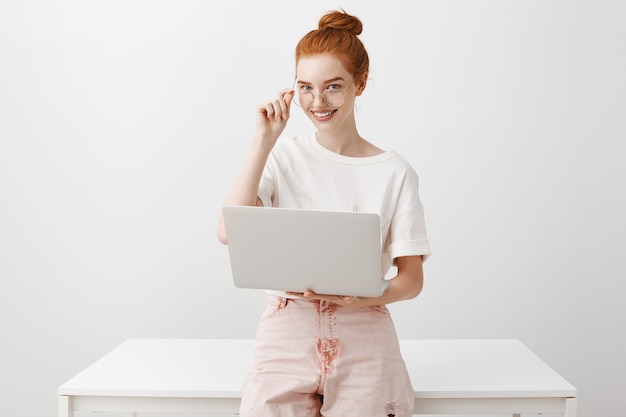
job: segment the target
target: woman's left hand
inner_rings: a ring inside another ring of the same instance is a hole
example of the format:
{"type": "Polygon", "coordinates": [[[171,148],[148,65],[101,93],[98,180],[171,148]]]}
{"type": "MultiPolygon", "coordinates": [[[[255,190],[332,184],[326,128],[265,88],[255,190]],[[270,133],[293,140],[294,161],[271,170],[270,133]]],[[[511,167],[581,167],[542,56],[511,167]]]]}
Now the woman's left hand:
{"type": "Polygon", "coordinates": [[[338,304],[347,307],[352,307],[356,308],[361,307],[360,298],[355,296],[342,296],[322,294],[317,294],[312,291],[308,290],[303,293],[293,292],[287,292],[288,295],[298,296],[308,300],[322,300],[338,304]]]}
{"type": "Polygon", "coordinates": [[[347,307],[354,308],[361,308],[365,307],[386,305],[398,301],[411,299],[417,297],[422,290],[423,282],[422,255],[399,257],[396,259],[398,270],[398,274],[390,282],[387,288],[380,297],[337,296],[339,295],[318,294],[309,290],[303,292],[288,292],[287,294],[309,300],[323,300],[347,307]]]}

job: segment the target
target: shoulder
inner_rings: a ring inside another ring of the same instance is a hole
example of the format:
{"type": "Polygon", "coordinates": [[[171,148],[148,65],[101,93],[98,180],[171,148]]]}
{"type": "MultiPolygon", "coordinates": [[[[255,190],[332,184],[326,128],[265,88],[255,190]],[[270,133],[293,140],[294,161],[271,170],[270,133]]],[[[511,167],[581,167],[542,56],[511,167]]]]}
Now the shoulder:
{"type": "Polygon", "coordinates": [[[398,176],[404,177],[408,176],[417,178],[417,173],[416,171],[409,161],[408,161],[398,153],[395,151],[389,151],[387,152],[390,156],[387,161],[388,168],[393,171],[395,175],[400,175],[398,176]]]}

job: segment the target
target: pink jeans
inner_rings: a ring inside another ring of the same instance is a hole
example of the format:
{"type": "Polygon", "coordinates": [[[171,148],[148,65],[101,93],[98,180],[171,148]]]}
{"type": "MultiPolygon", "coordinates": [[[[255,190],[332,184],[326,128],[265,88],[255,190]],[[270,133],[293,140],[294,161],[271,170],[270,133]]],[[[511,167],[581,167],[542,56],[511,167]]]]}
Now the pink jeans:
{"type": "Polygon", "coordinates": [[[339,417],[403,417],[412,415],[415,398],[405,365],[400,353],[397,335],[388,310],[385,306],[354,309],[323,301],[300,300],[271,296],[258,327],[253,363],[246,378],[240,412],[242,417],[301,417],[316,416],[339,417]]]}

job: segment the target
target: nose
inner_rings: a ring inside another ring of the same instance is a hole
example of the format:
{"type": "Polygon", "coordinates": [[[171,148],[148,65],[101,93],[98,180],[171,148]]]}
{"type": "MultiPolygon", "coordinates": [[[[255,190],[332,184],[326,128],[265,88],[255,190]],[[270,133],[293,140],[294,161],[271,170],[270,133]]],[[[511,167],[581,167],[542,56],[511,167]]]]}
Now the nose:
{"type": "Polygon", "coordinates": [[[323,107],[326,103],[325,99],[324,98],[323,93],[319,93],[321,94],[314,94],[313,97],[313,106],[321,106],[323,107]]]}

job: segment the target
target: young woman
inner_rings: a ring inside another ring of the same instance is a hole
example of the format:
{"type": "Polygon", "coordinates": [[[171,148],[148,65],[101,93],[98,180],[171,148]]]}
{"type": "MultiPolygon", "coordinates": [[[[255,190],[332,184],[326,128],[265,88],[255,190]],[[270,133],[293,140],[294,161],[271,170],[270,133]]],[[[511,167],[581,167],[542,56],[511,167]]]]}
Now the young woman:
{"type": "MultiPolygon", "coordinates": [[[[259,322],[253,364],[246,379],[240,415],[254,417],[354,416],[363,417],[408,416],[412,414],[414,395],[398,345],[398,339],[386,304],[414,298],[421,292],[423,280],[422,260],[431,253],[424,225],[423,209],[418,193],[418,177],[408,163],[393,151],[384,151],[360,136],[355,123],[354,107],[356,98],[363,93],[368,79],[369,61],[367,52],[358,37],[362,29],[361,20],[342,11],[334,11],[320,18],[319,28],[306,34],[296,46],[296,78],[294,88],[283,89],[276,97],[257,108],[256,132],[242,168],[226,201],[226,205],[250,205],[378,213],[381,218],[384,274],[394,264],[398,272],[382,296],[375,298],[352,297],[348,294],[324,295],[307,292],[300,294],[271,292],[268,305],[259,322]],[[314,133],[293,138],[280,137],[289,118],[292,101],[301,107],[314,126],[314,133]]],[[[228,243],[221,217],[217,235],[222,243],[228,243]]]]}

